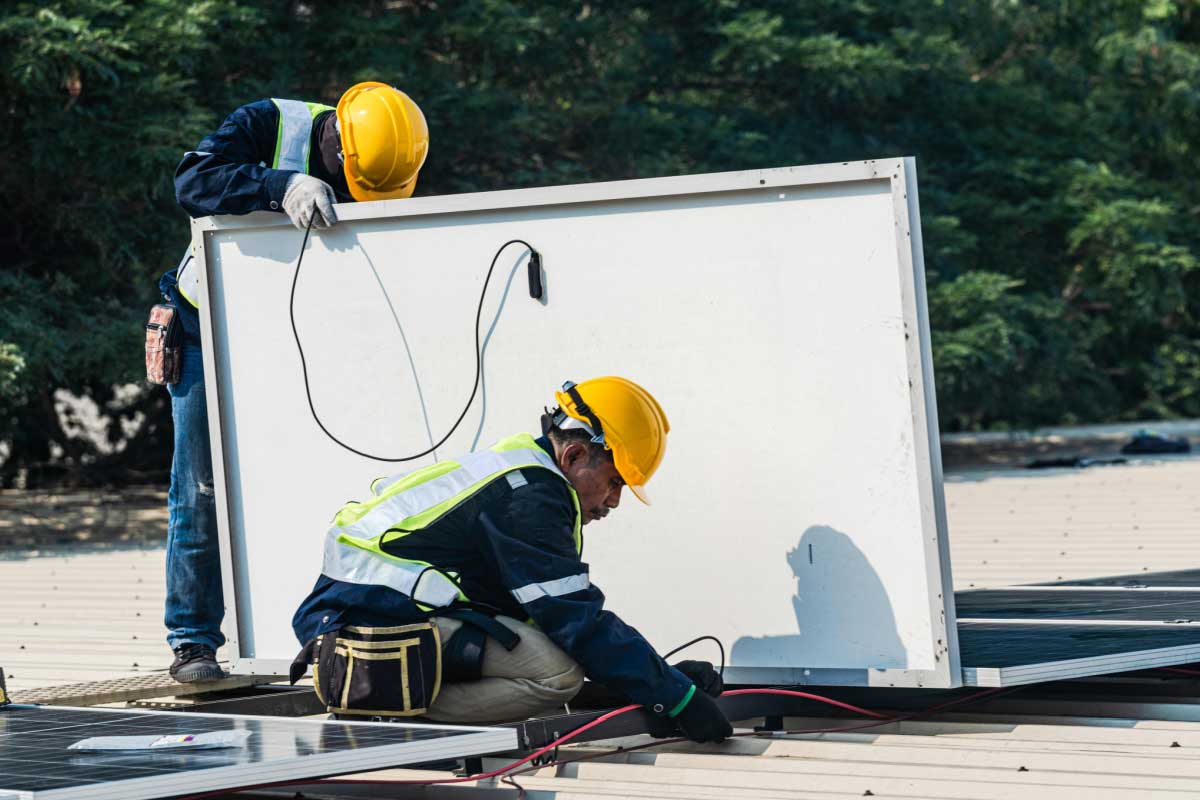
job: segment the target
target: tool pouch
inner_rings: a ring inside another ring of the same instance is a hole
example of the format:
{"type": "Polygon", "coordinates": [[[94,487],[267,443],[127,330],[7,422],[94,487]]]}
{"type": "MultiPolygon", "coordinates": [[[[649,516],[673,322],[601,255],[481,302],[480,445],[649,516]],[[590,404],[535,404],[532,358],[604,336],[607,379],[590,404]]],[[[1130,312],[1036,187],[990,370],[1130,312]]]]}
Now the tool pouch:
{"type": "Polygon", "coordinates": [[[348,626],[321,635],[309,643],[293,662],[290,676],[294,684],[303,674],[310,662],[313,666],[313,683],[318,698],[330,712],[342,715],[385,716],[412,716],[424,714],[437,697],[441,681],[441,642],[434,623],[427,622],[395,627],[348,626]]]}
{"type": "Polygon", "coordinates": [[[463,624],[446,640],[443,667],[443,677],[450,682],[467,682],[479,680],[482,676],[482,665],[489,639],[493,639],[510,652],[520,643],[520,636],[491,615],[475,608],[460,607],[440,610],[437,616],[460,620],[463,624]]]}
{"type": "Polygon", "coordinates": [[[157,385],[168,385],[177,383],[180,376],[182,357],[182,331],[177,309],[171,304],[158,304],[151,309],[149,320],[146,326],[145,356],[147,381],[157,385]]]}

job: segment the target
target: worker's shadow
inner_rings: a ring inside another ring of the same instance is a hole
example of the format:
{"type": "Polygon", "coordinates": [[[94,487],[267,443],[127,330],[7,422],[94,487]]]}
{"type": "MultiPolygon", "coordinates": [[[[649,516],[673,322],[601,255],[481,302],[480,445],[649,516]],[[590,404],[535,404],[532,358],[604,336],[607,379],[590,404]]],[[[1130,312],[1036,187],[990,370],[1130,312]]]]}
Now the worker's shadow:
{"type": "Polygon", "coordinates": [[[798,632],[794,634],[739,638],[734,644],[730,657],[733,665],[759,667],[765,666],[831,668],[900,668],[906,666],[906,649],[898,633],[890,600],[878,575],[866,557],[846,534],[827,526],[812,526],[805,531],[796,549],[787,552],[787,560],[796,578],[795,595],[791,598],[798,632]]]}

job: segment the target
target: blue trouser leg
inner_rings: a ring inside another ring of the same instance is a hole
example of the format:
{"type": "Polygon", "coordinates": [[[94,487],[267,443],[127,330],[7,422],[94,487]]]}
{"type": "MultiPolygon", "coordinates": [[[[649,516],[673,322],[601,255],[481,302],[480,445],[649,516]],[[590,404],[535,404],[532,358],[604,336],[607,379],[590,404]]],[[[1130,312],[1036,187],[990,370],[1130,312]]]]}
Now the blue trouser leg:
{"type": "MultiPolygon", "coordinates": [[[[187,341],[184,346],[181,376],[178,383],[169,387],[174,425],[174,448],[168,504],[169,515],[166,560],[166,600],[164,621],[168,630],[167,641],[173,649],[184,643],[207,644],[215,649],[226,641],[220,629],[224,609],[205,389],[202,349],[196,341],[187,341]]],[[[194,324],[194,311],[186,309],[180,313],[193,315],[187,322],[194,324]]]]}

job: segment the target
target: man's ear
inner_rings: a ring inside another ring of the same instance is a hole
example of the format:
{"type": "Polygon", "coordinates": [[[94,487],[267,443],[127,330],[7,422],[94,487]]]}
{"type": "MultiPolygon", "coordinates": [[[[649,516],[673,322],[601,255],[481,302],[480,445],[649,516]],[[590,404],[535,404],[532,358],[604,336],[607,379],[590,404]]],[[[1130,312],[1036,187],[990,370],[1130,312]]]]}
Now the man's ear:
{"type": "Polygon", "coordinates": [[[573,441],[566,444],[563,448],[560,454],[560,467],[565,472],[570,468],[577,466],[587,457],[587,446],[577,441],[573,441]]]}

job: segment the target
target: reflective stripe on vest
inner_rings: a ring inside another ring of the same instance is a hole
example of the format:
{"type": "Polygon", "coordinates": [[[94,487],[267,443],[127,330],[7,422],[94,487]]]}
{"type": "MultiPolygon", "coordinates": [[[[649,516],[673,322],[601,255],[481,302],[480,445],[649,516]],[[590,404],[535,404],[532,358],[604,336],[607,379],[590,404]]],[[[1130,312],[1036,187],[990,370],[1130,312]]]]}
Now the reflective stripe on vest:
{"type": "Polygon", "coordinates": [[[276,144],[272,168],[307,173],[309,169],[309,163],[312,127],[315,116],[322,110],[330,107],[317,104],[293,100],[271,98],[279,113],[276,144]]]}
{"type": "MultiPolygon", "coordinates": [[[[271,98],[279,113],[276,141],[271,167],[277,169],[308,173],[309,169],[312,128],[315,118],[325,111],[334,111],[333,107],[321,104],[292,100],[271,98]]],[[[199,270],[195,259],[190,257],[190,249],[177,272],[177,281],[180,294],[195,307],[199,308],[199,270]]]]}
{"type": "MultiPolygon", "coordinates": [[[[386,553],[380,546],[426,528],[498,478],[521,469],[547,469],[566,480],[551,458],[529,434],[520,434],[501,441],[487,450],[470,454],[454,462],[442,462],[405,474],[373,482],[372,499],[346,504],[337,514],[325,538],[323,572],[327,577],[351,583],[386,586],[402,593],[427,608],[440,608],[465,598],[454,579],[427,562],[400,558],[386,553]]],[[[570,488],[575,514],[573,534],[577,553],[581,551],[581,515],[577,494],[570,488]]]]}

